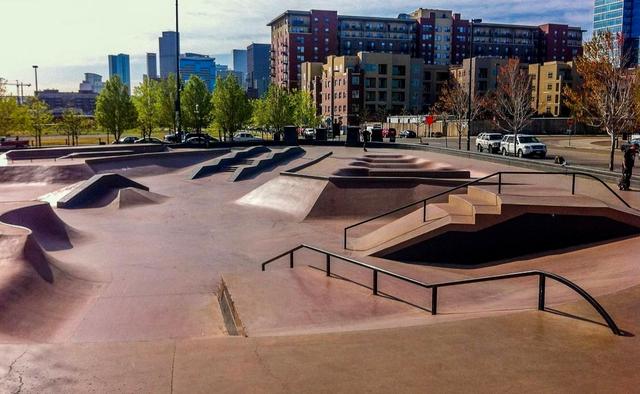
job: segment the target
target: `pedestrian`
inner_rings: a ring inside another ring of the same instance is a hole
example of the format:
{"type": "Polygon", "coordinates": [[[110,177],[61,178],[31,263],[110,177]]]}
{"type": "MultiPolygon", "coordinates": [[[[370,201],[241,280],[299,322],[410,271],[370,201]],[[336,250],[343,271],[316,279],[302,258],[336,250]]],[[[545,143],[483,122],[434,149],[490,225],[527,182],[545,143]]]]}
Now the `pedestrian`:
{"type": "Polygon", "coordinates": [[[625,152],[624,155],[622,171],[622,177],[619,184],[619,190],[630,190],[630,186],[633,169],[635,162],[635,157],[638,152],[640,145],[636,142],[631,145],[625,152]]]}
{"type": "Polygon", "coordinates": [[[369,138],[369,131],[366,126],[365,127],[363,130],[363,148],[364,152],[368,152],[366,146],[366,144],[369,138]]]}

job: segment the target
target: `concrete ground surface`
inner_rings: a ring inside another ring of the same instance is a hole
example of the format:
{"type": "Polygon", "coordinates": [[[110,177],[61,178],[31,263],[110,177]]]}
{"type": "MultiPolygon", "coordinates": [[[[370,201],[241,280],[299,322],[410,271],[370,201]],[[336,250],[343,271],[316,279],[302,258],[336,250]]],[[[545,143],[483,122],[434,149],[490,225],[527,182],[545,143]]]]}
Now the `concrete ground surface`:
{"type": "MultiPolygon", "coordinates": [[[[333,172],[366,153],[357,148],[305,146],[306,155],[289,160],[244,181],[230,182],[225,172],[190,181],[190,175],[210,157],[200,156],[177,163],[129,162],[125,154],[94,168],[76,159],[72,168],[48,159],[0,167],[0,392],[405,392],[606,391],[633,392],[640,384],[640,312],[639,236],[521,257],[477,267],[446,267],[394,261],[342,249],[344,227],[386,210],[448,189],[441,181],[391,181],[331,179],[333,172]],[[529,278],[441,290],[438,316],[429,314],[429,293],[389,278],[380,278],[382,296],[371,295],[371,272],[336,262],[331,279],[322,272],[324,257],[310,252],[297,252],[295,269],[290,271],[286,257],[260,271],[260,263],[305,242],[428,283],[527,270],[540,269],[566,276],[598,299],[628,336],[614,336],[594,310],[576,294],[557,284],[549,284],[546,312],[537,311],[537,281],[529,278]],[[151,195],[129,190],[108,205],[80,209],[57,209],[35,199],[52,201],[78,187],[94,173],[117,172],[149,188],[151,195]],[[231,336],[218,299],[224,280],[247,336],[231,336]],[[283,171],[304,164],[330,151],[333,155],[301,171],[314,179],[279,175],[283,171]]],[[[505,195],[530,198],[532,206],[540,199],[570,195],[570,178],[535,175],[506,180],[505,195]]],[[[468,170],[474,179],[501,170],[520,170],[499,164],[412,150],[399,153],[417,157],[438,167],[468,170]]],[[[576,190],[580,197],[595,199],[628,215],[635,215],[595,182],[579,178],[576,190]]],[[[640,209],[640,193],[632,191],[619,194],[633,206],[640,209]]],[[[368,154],[397,155],[399,150],[370,149],[368,154]]]]}

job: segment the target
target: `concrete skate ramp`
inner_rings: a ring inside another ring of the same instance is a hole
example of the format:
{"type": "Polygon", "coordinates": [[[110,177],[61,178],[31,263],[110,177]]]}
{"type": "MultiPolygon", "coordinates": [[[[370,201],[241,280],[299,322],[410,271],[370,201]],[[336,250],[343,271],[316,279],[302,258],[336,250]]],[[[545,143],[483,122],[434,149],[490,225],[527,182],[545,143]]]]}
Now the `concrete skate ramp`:
{"type": "Polygon", "coordinates": [[[245,159],[270,151],[270,149],[264,146],[253,146],[242,150],[230,152],[225,156],[204,164],[201,168],[197,168],[191,176],[190,179],[196,179],[211,175],[224,169],[245,159]]]}
{"type": "Polygon", "coordinates": [[[45,250],[52,251],[71,249],[72,245],[72,239],[78,239],[82,236],[79,231],[69,226],[60,219],[47,202],[22,202],[20,203],[11,203],[3,204],[4,209],[0,212],[0,222],[11,225],[28,228],[35,239],[45,250]]]}
{"type": "Polygon", "coordinates": [[[363,179],[354,180],[335,178],[330,178],[329,182],[308,213],[307,218],[311,219],[334,218],[343,217],[348,218],[373,216],[403,205],[419,200],[427,196],[436,194],[451,188],[451,183],[426,180],[398,179],[363,179]]]}
{"type": "Polygon", "coordinates": [[[314,205],[326,186],[328,182],[323,180],[299,177],[279,176],[273,179],[252,191],[235,202],[240,205],[255,207],[262,209],[269,209],[291,215],[297,219],[301,220],[305,218],[314,205]]]}
{"type": "Polygon", "coordinates": [[[36,165],[32,166],[21,165],[17,166],[0,166],[0,182],[13,183],[31,183],[35,182],[54,183],[72,183],[88,179],[95,174],[91,168],[84,163],[80,164],[59,165],[51,166],[40,166],[36,165]]]}
{"type": "Polygon", "coordinates": [[[181,151],[176,151],[153,153],[147,153],[101,158],[94,158],[86,160],[87,165],[91,168],[94,173],[100,173],[111,172],[125,174],[130,176],[141,175],[145,176],[165,173],[169,171],[177,170],[204,162],[228,153],[229,149],[224,148],[220,149],[197,150],[181,151]]]}
{"type": "Polygon", "coordinates": [[[0,311],[0,341],[5,343],[31,341],[53,341],[65,327],[70,329],[74,322],[73,317],[78,310],[89,303],[92,297],[100,287],[99,283],[80,278],[76,273],[70,274],[65,271],[65,264],[50,256],[40,243],[41,242],[51,249],[59,248],[61,241],[68,240],[67,228],[45,205],[40,203],[5,203],[0,205],[1,218],[33,226],[35,231],[25,227],[0,222],[0,311]]]}
{"type": "Polygon", "coordinates": [[[97,207],[105,206],[112,202],[118,195],[118,190],[130,187],[148,191],[149,188],[119,174],[100,174],[94,176],[81,184],[72,191],[57,202],[57,207],[67,209],[97,207]]]}
{"type": "Polygon", "coordinates": [[[237,200],[237,204],[270,209],[289,214],[300,220],[305,219],[323,219],[365,217],[379,214],[393,208],[410,203],[430,195],[450,189],[452,185],[447,182],[438,182],[438,180],[392,179],[360,179],[354,180],[337,178],[321,179],[312,177],[280,175],[237,200]]]}
{"type": "Polygon", "coordinates": [[[136,188],[130,187],[118,190],[118,194],[109,207],[116,209],[124,209],[139,206],[160,204],[164,202],[168,197],[155,193],[136,188]]]}
{"type": "Polygon", "coordinates": [[[253,164],[238,167],[232,176],[230,180],[234,182],[249,178],[258,174],[261,172],[274,167],[289,159],[305,154],[305,150],[297,146],[293,147],[287,147],[281,150],[277,150],[272,152],[264,158],[256,160],[253,164]]]}

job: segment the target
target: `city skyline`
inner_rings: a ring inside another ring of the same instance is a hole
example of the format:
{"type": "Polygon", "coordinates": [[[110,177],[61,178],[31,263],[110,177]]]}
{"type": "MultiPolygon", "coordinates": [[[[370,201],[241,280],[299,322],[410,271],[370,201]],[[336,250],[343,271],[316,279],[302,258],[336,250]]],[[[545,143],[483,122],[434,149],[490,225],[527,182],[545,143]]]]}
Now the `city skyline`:
{"type": "MultiPolygon", "coordinates": [[[[170,0],[163,2],[144,0],[135,3],[113,0],[109,9],[97,13],[95,4],[79,4],[70,0],[61,0],[54,5],[42,0],[8,0],[4,10],[9,14],[30,15],[34,23],[42,25],[51,22],[52,17],[56,18],[58,28],[45,35],[30,34],[22,28],[21,20],[7,20],[0,24],[0,34],[7,36],[16,31],[24,31],[22,39],[9,42],[3,49],[0,77],[33,83],[32,64],[39,64],[39,89],[75,90],[84,73],[91,72],[108,77],[108,65],[105,60],[108,53],[125,53],[131,56],[131,84],[136,87],[146,70],[146,52],[158,52],[158,37],[162,31],[174,29],[174,2],[170,0]],[[122,14],[119,5],[125,6],[129,12],[122,14]],[[144,15],[153,15],[149,18],[139,18],[144,15]],[[111,18],[119,18],[116,25],[111,18]],[[71,41],[64,37],[75,37],[71,41]],[[117,33],[112,30],[118,25],[117,33]]],[[[184,0],[181,4],[181,52],[193,52],[206,54],[216,58],[218,64],[232,65],[232,49],[243,49],[252,43],[270,43],[270,31],[266,24],[273,18],[287,9],[332,9],[344,14],[392,16],[421,7],[454,9],[465,17],[481,17],[487,21],[532,24],[547,22],[567,23],[591,31],[593,5],[591,1],[578,4],[565,0],[552,0],[532,8],[530,3],[522,0],[513,1],[499,0],[490,8],[469,0],[453,1],[369,1],[366,8],[349,2],[337,1],[329,5],[321,1],[239,1],[232,5],[216,0],[184,0]]],[[[25,90],[30,95],[33,89],[25,90]]]]}

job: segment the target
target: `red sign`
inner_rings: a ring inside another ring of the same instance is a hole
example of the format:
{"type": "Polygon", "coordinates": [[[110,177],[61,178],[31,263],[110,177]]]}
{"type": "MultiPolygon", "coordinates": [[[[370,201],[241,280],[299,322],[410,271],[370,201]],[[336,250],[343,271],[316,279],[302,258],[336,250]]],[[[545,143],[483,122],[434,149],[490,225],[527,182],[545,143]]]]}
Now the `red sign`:
{"type": "Polygon", "coordinates": [[[433,124],[435,120],[433,116],[432,115],[428,115],[425,119],[425,123],[429,125],[431,125],[433,124]]]}

